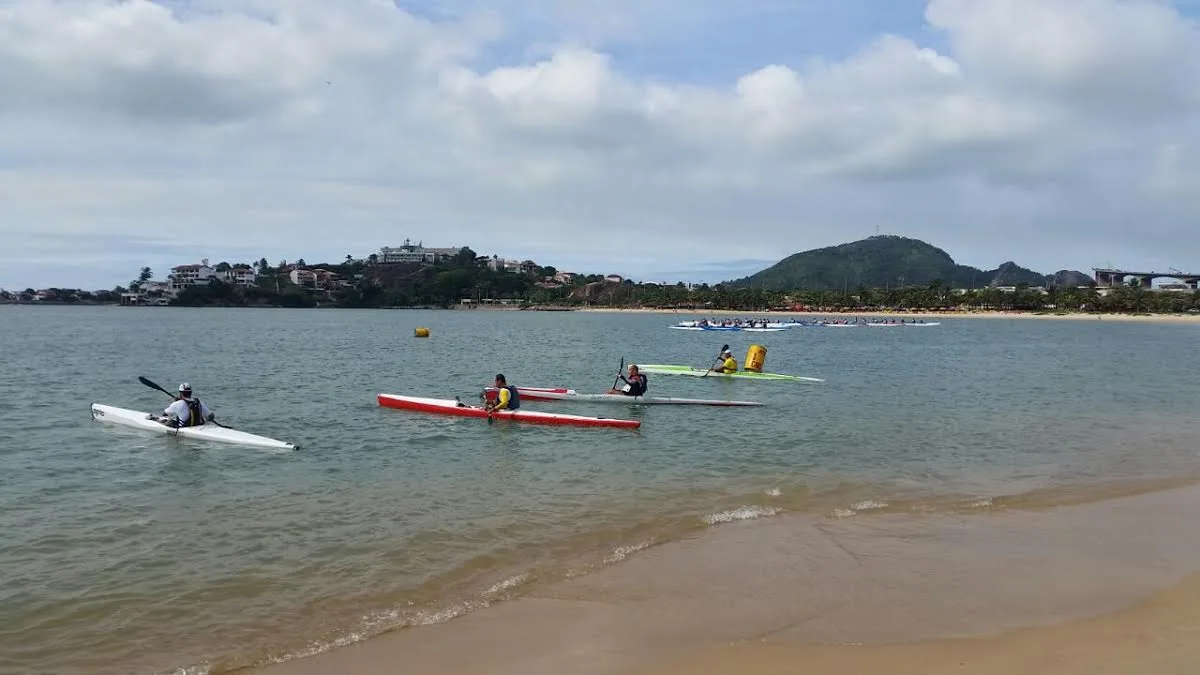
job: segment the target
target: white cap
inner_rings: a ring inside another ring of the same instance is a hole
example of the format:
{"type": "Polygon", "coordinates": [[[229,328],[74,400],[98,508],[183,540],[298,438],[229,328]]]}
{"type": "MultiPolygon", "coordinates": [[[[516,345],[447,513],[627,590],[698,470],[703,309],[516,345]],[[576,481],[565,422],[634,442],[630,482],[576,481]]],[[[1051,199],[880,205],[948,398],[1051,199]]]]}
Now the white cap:
{"type": "Polygon", "coordinates": [[[179,385],[178,390],[179,392],[191,391],[191,386],[187,383],[183,383],[179,385]]]}

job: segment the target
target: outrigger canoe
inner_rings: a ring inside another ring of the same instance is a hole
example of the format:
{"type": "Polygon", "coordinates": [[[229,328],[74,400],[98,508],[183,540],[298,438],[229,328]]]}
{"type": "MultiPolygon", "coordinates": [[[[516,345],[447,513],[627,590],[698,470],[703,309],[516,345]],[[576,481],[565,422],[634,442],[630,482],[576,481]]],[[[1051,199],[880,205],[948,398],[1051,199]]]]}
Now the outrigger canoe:
{"type": "Polygon", "coordinates": [[[383,407],[421,412],[454,416],[501,419],[510,421],[540,424],[595,427],[637,428],[641,425],[641,420],[619,419],[533,411],[523,409],[494,411],[490,413],[482,407],[468,405],[453,399],[442,399],[396,395],[380,393],[377,397],[378,404],[383,407]]]}
{"type": "Polygon", "coordinates": [[[725,330],[736,331],[736,333],[780,333],[787,328],[774,328],[744,327],[744,325],[668,325],[668,328],[672,328],[678,330],[725,330]]]}
{"type": "MultiPolygon", "coordinates": [[[[571,401],[653,405],[699,405],[723,407],[745,407],[766,405],[758,402],[668,397],[638,396],[628,396],[621,394],[610,394],[606,393],[594,394],[580,393],[573,389],[562,388],[516,387],[522,401],[571,401]]],[[[490,401],[495,399],[497,390],[493,387],[489,387],[484,390],[485,398],[490,401]]]]}
{"type": "Polygon", "coordinates": [[[649,374],[674,375],[682,375],[726,379],[744,379],[782,381],[795,381],[824,382],[824,379],[773,373],[762,373],[750,371],[740,371],[732,373],[709,372],[704,369],[681,365],[670,365],[652,364],[648,365],[638,364],[640,371],[649,374]]]}
{"type": "Polygon", "coordinates": [[[165,425],[149,413],[94,403],[91,406],[91,413],[94,420],[180,437],[200,439],[230,444],[266,448],[296,450],[299,446],[278,440],[208,423],[199,426],[176,428],[165,425]]]}

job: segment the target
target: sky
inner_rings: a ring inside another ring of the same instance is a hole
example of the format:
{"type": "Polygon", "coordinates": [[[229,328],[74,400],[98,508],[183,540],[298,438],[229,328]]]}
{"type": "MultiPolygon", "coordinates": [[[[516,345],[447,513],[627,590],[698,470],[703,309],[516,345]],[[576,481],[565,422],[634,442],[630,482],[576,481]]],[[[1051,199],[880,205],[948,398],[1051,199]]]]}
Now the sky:
{"type": "Polygon", "coordinates": [[[989,269],[1010,260],[1042,272],[1099,267],[1200,271],[1200,3],[1151,0],[500,0],[0,0],[0,288],[108,288],[129,282],[145,264],[161,279],[171,266],[199,261],[340,260],[413,240],[590,273],[615,273],[647,281],[719,281],[744,276],[796,252],[886,233],[917,237],[945,250],[959,262],[989,269]]]}

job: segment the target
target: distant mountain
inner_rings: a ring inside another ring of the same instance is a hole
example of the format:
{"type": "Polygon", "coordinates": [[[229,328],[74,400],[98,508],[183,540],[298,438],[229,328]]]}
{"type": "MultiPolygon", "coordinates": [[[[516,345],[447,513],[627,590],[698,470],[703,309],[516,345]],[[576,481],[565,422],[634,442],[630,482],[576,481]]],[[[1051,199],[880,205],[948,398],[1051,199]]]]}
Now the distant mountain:
{"type": "Polygon", "coordinates": [[[1020,284],[1034,286],[1053,285],[1086,285],[1092,281],[1091,277],[1079,271],[1062,270],[1052,275],[1043,275],[1008,261],[991,271],[958,264],[943,250],[920,240],[892,235],[878,235],[854,242],[796,253],[753,275],[731,282],[732,286],[755,286],[778,290],[809,289],[833,290],[846,288],[926,285],[938,280],[953,287],[1014,286],[1020,284]]]}

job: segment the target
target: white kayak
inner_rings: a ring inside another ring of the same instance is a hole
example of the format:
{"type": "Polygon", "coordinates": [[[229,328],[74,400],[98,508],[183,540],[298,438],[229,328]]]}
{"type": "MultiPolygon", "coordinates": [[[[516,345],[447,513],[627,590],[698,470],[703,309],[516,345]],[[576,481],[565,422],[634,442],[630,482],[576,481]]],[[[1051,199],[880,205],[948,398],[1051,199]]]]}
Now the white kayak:
{"type": "Polygon", "coordinates": [[[90,409],[93,419],[103,422],[111,423],[158,433],[239,445],[266,448],[296,450],[299,446],[278,440],[208,423],[199,426],[178,428],[173,428],[163,424],[149,413],[93,403],[90,409]]]}
{"type": "Polygon", "coordinates": [[[781,374],[749,371],[739,371],[732,373],[714,372],[699,368],[683,365],[639,364],[640,372],[651,374],[695,376],[716,379],[745,379],[783,381],[797,381],[824,382],[825,380],[818,378],[781,374]]]}
{"type": "MultiPolygon", "coordinates": [[[[653,405],[699,405],[723,407],[745,407],[766,405],[760,402],[689,398],[642,396],[629,396],[622,394],[594,393],[580,393],[570,388],[516,387],[523,401],[574,401],[653,405]]],[[[484,390],[484,397],[490,401],[495,399],[496,391],[495,387],[489,387],[484,390]]]]}

